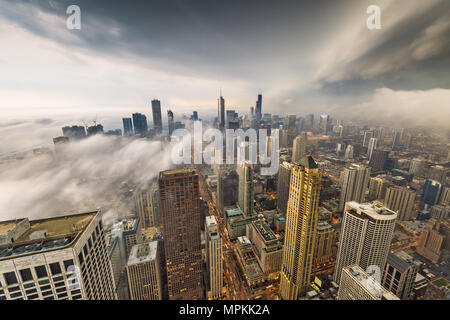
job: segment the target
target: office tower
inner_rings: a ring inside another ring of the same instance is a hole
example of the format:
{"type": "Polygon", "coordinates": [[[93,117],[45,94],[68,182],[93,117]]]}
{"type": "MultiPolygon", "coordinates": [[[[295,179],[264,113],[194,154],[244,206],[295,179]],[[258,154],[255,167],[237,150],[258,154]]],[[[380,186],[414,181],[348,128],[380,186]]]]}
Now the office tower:
{"type": "Polygon", "coordinates": [[[142,230],[140,222],[140,217],[133,215],[129,215],[115,222],[111,228],[113,231],[114,229],[116,234],[121,234],[120,238],[122,238],[125,255],[127,258],[133,245],[143,242],[142,241],[142,230]]]}
{"type": "Polygon", "coordinates": [[[385,169],[386,167],[386,163],[388,159],[389,152],[385,150],[376,149],[372,151],[372,156],[369,162],[369,166],[373,168],[373,171],[381,171],[385,169]]]}
{"type": "Polygon", "coordinates": [[[219,127],[221,130],[225,129],[225,101],[223,97],[221,95],[220,98],[218,100],[218,123],[219,127]]]}
{"type": "Polygon", "coordinates": [[[305,156],[306,156],[306,152],[307,138],[306,133],[302,134],[303,135],[298,136],[294,139],[293,148],[292,158],[292,162],[295,163],[299,161],[305,156]]]}
{"type": "Polygon", "coordinates": [[[353,159],[354,155],[354,147],[352,145],[348,145],[345,151],[345,155],[344,156],[345,160],[349,160],[353,159]]]}
{"type": "Polygon", "coordinates": [[[193,111],[192,117],[191,117],[193,121],[198,121],[198,112],[197,111],[193,111]]]}
{"type": "Polygon", "coordinates": [[[368,200],[372,201],[373,200],[382,200],[384,199],[386,194],[386,190],[389,184],[389,183],[386,179],[379,177],[374,177],[369,179],[369,187],[368,200]]]}
{"type": "Polygon", "coordinates": [[[252,118],[255,116],[254,111],[254,107],[250,107],[250,113],[252,118]]]}
{"type": "Polygon", "coordinates": [[[126,266],[127,262],[127,258],[125,246],[125,242],[123,240],[123,230],[122,226],[116,224],[109,228],[105,233],[105,240],[109,259],[111,264],[113,280],[115,285],[117,296],[119,300],[129,300],[129,292],[128,283],[125,271],[126,266]]]}
{"type": "Polygon", "coordinates": [[[357,164],[353,164],[343,169],[345,170],[340,175],[341,191],[340,200],[338,209],[341,213],[344,208],[346,202],[351,201],[364,202],[365,198],[365,193],[367,188],[370,175],[370,167],[362,165],[357,164]]]}
{"type": "Polygon", "coordinates": [[[130,118],[123,118],[122,121],[123,121],[124,135],[125,136],[129,136],[133,135],[133,130],[132,119],[130,118]]]}
{"type": "Polygon", "coordinates": [[[418,270],[418,266],[410,255],[403,251],[400,251],[395,253],[389,253],[381,282],[384,288],[385,288],[402,300],[408,300],[412,298],[412,291],[418,270]]]}
{"type": "Polygon", "coordinates": [[[153,199],[152,194],[150,190],[136,190],[135,195],[135,205],[136,213],[139,217],[139,219],[141,224],[141,228],[147,229],[147,228],[156,226],[155,221],[155,216],[153,208],[153,199]]]}
{"type": "Polygon", "coordinates": [[[431,217],[436,219],[439,220],[443,220],[449,218],[450,206],[438,205],[439,204],[432,206],[430,212],[431,217]]]}
{"type": "Polygon", "coordinates": [[[436,204],[439,203],[440,198],[443,191],[443,185],[437,181],[428,179],[425,182],[423,189],[422,196],[422,204],[426,204],[431,206],[436,204]]]}
{"type": "Polygon", "coordinates": [[[314,114],[308,114],[305,119],[305,129],[309,130],[313,129],[314,125],[314,114]]]}
{"type": "Polygon", "coordinates": [[[370,139],[372,139],[374,134],[373,131],[366,131],[364,132],[363,143],[363,147],[368,147],[369,145],[370,139]]]}
{"type": "Polygon", "coordinates": [[[235,120],[236,114],[234,110],[226,110],[226,128],[230,129],[230,122],[235,120]]]}
{"type": "Polygon", "coordinates": [[[86,133],[85,128],[84,126],[79,126],[73,125],[75,126],[67,126],[62,128],[63,136],[68,138],[71,139],[80,139],[86,137],[86,133]]]}
{"type": "Polygon", "coordinates": [[[224,208],[226,207],[235,205],[238,201],[239,187],[239,177],[235,170],[219,170],[217,182],[217,206],[222,216],[225,217],[225,212],[224,208]]]}
{"type": "Polygon", "coordinates": [[[397,220],[400,221],[409,221],[412,217],[412,211],[414,206],[414,202],[416,194],[414,190],[408,188],[396,186],[391,186],[387,188],[385,199],[383,204],[389,209],[394,211],[398,213],[397,220]]]}
{"type": "Polygon", "coordinates": [[[333,255],[333,248],[335,244],[335,230],[330,224],[325,221],[319,221],[317,225],[316,233],[317,231],[316,239],[314,247],[312,274],[319,274],[327,271],[330,267],[333,255]]]}
{"type": "Polygon", "coordinates": [[[223,287],[223,275],[222,252],[222,240],[220,234],[218,225],[214,216],[207,216],[206,219],[205,233],[206,245],[206,260],[208,280],[207,292],[208,298],[217,298],[221,296],[223,287]]]}
{"type": "Polygon", "coordinates": [[[296,300],[300,297],[305,294],[310,282],[310,278],[318,218],[319,197],[320,193],[322,173],[311,156],[303,158],[292,170],[291,177],[288,206],[286,217],[286,225],[283,256],[280,285],[280,294],[283,299],[288,300],[296,300]]]}
{"type": "Polygon", "coordinates": [[[64,153],[65,148],[67,148],[69,142],[69,138],[62,136],[54,138],[53,139],[53,140],[55,151],[56,154],[59,155],[64,153]]]}
{"type": "Polygon", "coordinates": [[[168,122],[169,136],[173,134],[172,133],[175,129],[174,119],[174,115],[172,111],[170,110],[168,110],[167,113],[168,118],[168,122]]]}
{"type": "Polygon", "coordinates": [[[199,191],[199,181],[196,169],[180,169],[160,172],[159,179],[160,210],[161,230],[164,241],[164,247],[166,262],[168,294],[170,300],[203,299],[202,276],[201,229],[199,191]]]}
{"type": "Polygon", "coordinates": [[[431,167],[430,168],[427,177],[432,180],[435,180],[442,184],[445,184],[446,182],[446,178],[448,170],[448,168],[446,168],[440,165],[436,165],[431,167]]]}
{"type": "Polygon", "coordinates": [[[0,273],[2,274],[0,288],[0,300],[76,300],[80,299],[99,300],[113,300],[117,299],[112,273],[112,268],[109,260],[101,218],[101,211],[61,216],[30,221],[26,218],[0,222],[0,273]]]}
{"type": "Polygon", "coordinates": [[[419,176],[422,175],[424,166],[424,160],[422,159],[421,159],[416,158],[412,159],[410,164],[409,173],[411,173],[415,175],[415,176],[419,176]]]}
{"type": "Polygon", "coordinates": [[[147,125],[147,119],[145,115],[138,113],[134,113],[132,116],[133,121],[134,133],[137,135],[145,136],[147,133],[148,128],[147,125]]]}
{"type": "Polygon", "coordinates": [[[286,146],[290,147],[293,145],[293,141],[297,133],[296,132],[296,116],[294,115],[287,115],[284,122],[285,127],[287,130],[288,145],[286,146]]]}
{"type": "Polygon", "coordinates": [[[254,251],[259,264],[262,270],[268,279],[272,279],[277,278],[281,269],[283,254],[283,246],[282,241],[271,229],[268,223],[263,220],[265,219],[258,219],[246,225],[246,236],[254,246],[254,251]]]}
{"type": "Polygon", "coordinates": [[[135,245],[131,250],[127,265],[127,272],[130,296],[131,300],[162,300],[162,289],[160,265],[158,250],[158,241],[154,241],[135,245]]]}
{"type": "Polygon", "coordinates": [[[397,214],[375,202],[362,204],[352,201],[346,203],[342,225],[335,272],[334,277],[336,283],[340,283],[342,269],[350,265],[358,264],[362,269],[367,270],[375,266],[379,269],[380,275],[384,268],[389,250],[392,237],[394,231],[397,214]]]}
{"type": "Polygon", "coordinates": [[[319,125],[320,133],[325,134],[329,133],[328,132],[329,125],[330,123],[330,119],[329,115],[320,115],[319,121],[319,125]]]}
{"type": "Polygon", "coordinates": [[[450,205],[450,187],[444,187],[440,199],[440,204],[447,206],[450,205]]]}
{"type": "Polygon", "coordinates": [[[246,217],[253,215],[253,198],[254,194],[253,177],[254,174],[252,165],[248,160],[243,163],[238,165],[239,184],[238,199],[239,205],[243,213],[246,217]]]}
{"type": "Polygon", "coordinates": [[[444,243],[446,238],[444,233],[440,230],[444,230],[445,224],[438,221],[437,219],[432,218],[428,220],[425,229],[421,233],[419,239],[419,244],[417,248],[417,253],[434,263],[438,263],[441,256],[442,251],[444,243]]]}
{"type": "Polygon", "coordinates": [[[398,297],[381,286],[379,282],[366,272],[359,265],[351,265],[343,269],[337,297],[337,300],[400,300],[398,297]]]}
{"type": "Polygon", "coordinates": [[[277,207],[280,212],[285,216],[287,209],[287,205],[289,197],[289,192],[291,175],[291,171],[294,166],[293,164],[285,161],[280,164],[278,172],[277,185],[277,207]]]}
{"type": "Polygon", "coordinates": [[[160,134],[162,131],[162,120],[161,105],[159,100],[155,99],[151,101],[152,108],[153,122],[153,126],[155,134],[160,134]]]}
{"type": "Polygon", "coordinates": [[[256,103],[255,112],[256,118],[259,122],[261,120],[262,116],[262,95],[260,94],[258,94],[258,97],[256,103]]]}
{"type": "Polygon", "coordinates": [[[113,130],[109,130],[105,132],[105,135],[110,136],[122,136],[122,130],[120,129],[117,129],[113,130]]]}
{"type": "Polygon", "coordinates": [[[87,128],[87,136],[90,136],[98,134],[102,134],[103,132],[103,126],[100,124],[96,124],[98,125],[91,126],[87,128]]]}
{"type": "Polygon", "coordinates": [[[372,157],[373,152],[376,147],[377,149],[377,145],[378,139],[374,138],[371,138],[369,141],[367,154],[367,158],[370,160],[372,157]]]}
{"type": "Polygon", "coordinates": [[[279,135],[279,144],[280,148],[285,148],[289,147],[289,142],[288,131],[284,126],[280,128],[279,135]]]}
{"type": "Polygon", "coordinates": [[[395,131],[393,135],[393,139],[392,148],[394,150],[398,150],[400,145],[401,133],[401,131],[395,131]]]}

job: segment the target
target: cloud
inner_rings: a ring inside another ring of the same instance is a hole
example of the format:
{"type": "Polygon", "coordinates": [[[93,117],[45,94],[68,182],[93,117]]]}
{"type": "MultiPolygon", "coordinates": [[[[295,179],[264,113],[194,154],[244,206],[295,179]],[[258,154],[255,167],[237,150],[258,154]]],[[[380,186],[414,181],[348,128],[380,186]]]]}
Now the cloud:
{"type": "Polygon", "coordinates": [[[134,209],[133,192],[136,187],[144,187],[163,170],[167,169],[171,166],[170,152],[163,150],[160,142],[153,142],[145,140],[98,135],[76,142],[72,142],[67,145],[62,154],[45,154],[17,161],[9,162],[0,164],[0,220],[28,217],[32,219],[93,210],[101,207],[104,212],[108,211],[109,216],[120,217],[134,209]]]}

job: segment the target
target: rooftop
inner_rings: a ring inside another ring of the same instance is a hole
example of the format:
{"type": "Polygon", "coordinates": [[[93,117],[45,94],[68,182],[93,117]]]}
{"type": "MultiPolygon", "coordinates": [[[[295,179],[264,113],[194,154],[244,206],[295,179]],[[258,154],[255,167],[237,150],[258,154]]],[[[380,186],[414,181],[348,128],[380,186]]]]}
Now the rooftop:
{"type": "Polygon", "coordinates": [[[131,249],[127,265],[130,265],[144,262],[148,261],[155,260],[157,255],[157,251],[158,241],[154,241],[150,242],[134,245],[131,249]]]}
{"type": "Polygon", "coordinates": [[[376,201],[364,203],[359,203],[355,201],[351,201],[346,203],[346,212],[350,209],[356,210],[358,214],[364,213],[370,216],[375,219],[382,220],[391,220],[397,218],[397,213],[385,207],[379,202],[376,201]]]}
{"type": "Polygon", "coordinates": [[[230,217],[241,215],[243,214],[242,210],[239,208],[234,208],[236,209],[232,209],[226,210],[226,213],[229,218],[230,217]]]}
{"type": "Polygon", "coordinates": [[[266,223],[262,222],[261,220],[257,220],[257,221],[252,222],[253,225],[257,231],[264,240],[266,242],[277,240],[277,238],[276,236],[270,228],[270,226],[266,223]]]}

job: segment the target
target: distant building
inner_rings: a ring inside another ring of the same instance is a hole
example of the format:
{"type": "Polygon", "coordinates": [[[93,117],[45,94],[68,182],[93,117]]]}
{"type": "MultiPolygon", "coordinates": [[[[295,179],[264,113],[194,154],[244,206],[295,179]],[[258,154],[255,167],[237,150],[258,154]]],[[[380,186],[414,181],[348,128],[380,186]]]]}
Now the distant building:
{"type": "Polygon", "coordinates": [[[437,181],[427,179],[425,182],[423,189],[422,196],[422,203],[428,205],[432,206],[440,202],[440,198],[444,188],[442,184],[437,181]]]}
{"type": "Polygon", "coordinates": [[[152,193],[155,190],[136,190],[135,195],[135,202],[136,214],[139,216],[141,224],[141,228],[145,229],[156,226],[155,220],[155,215],[153,203],[153,197],[152,193]]]}
{"type": "Polygon", "coordinates": [[[96,124],[98,125],[91,126],[87,128],[87,136],[90,136],[98,134],[103,134],[103,126],[100,124],[96,124]]]}
{"type": "Polygon", "coordinates": [[[341,194],[339,204],[339,211],[342,212],[344,208],[345,203],[349,201],[364,202],[365,198],[365,193],[367,188],[370,175],[371,168],[363,165],[356,164],[352,164],[344,169],[341,173],[340,179],[341,185],[341,194]]]}
{"type": "Polygon", "coordinates": [[[84,126],[79,126],[73,125],[75,126],[67,126],[62,128],[62,130],[64,137],[66,137],[70,139],[76,139],[74,140],[80,139],[86,137],[86,131],[84,126]]]}
{"type": "Polygon", "coordinates": [[[376,200],[384,200],[386,194],[386,190],[389,184],[389,182],[385,179],[381,177],[374,177],[369,179],[369,188],[368,199],[369,201],[376,200]]]}
{"type": "Polygon", "coordinates": [[[217,298],[222,295],[223,283],[223,273],[222,250],[222,241],[218,225],[216,220],[214,216],[207,216],[206,219],[205,231],[206,247],[206,263],[207,267],[208,283],[207,290],[209,298],[217,298]]]}
{"type": "Polygon", "coordinates": [[[389,151],[377,149],[376,149],[372,151],[372,155],[369,162],[369,166],[373,168],[373,171],[381,171],[386,169],[386,164],[388,159],[389,151]]]}
{"type": "Polygon", "coordinates": [[[235,170],[219,170],[217,182],[217,206],[219,210],[223,217],[225,217],[225,207],[231,206],[235,205],[238,201],[239,187],[239,177],[235,170]]]}
{"type": "Polygon", "coordinates": [[[124,136],[132,136],[134,134],[133,131],[132,119],[130,118],[124,118],[122,119],[124,131],[124,136]]]}
{"type": "Polygon", "coordinates": [[[170,110],[167,111],[168,120],[169,136],[173,134],[172,133],[175,129],[174,116],[173,112],[170,110]]]}
{"type": "Polygon", "coordinates": [[[253,183],[253,174],[254,174],[252,165],[248,160],[243,163],[238,165],[239,184],[238,195],[238,201],[239,205],[243,212],[244,216],[249,216],[253,215],[254,188],[253,183]]]}
{"type": "Polygon", "coordinates": [[[312,270],[312,274],[328,273],[334,268],[334,264],[332,263],[332,259],[335,254],[334,249],[336,243],[335,239],[336,235],[336,231],[330,224],[325,221],[319,221],[317,225],[317,230],[316,241],[314,245],[314,250],[312,270]]]}
{"type": "Polygon", "coordinates": [[[385,199],[383,203],[388,208],[398,213],[397,221],[401,221],[410,220],[412,217],[412,212],[414,205],[415,198],[416,194],[414,190],[407,188],[395,186],[391,186],[387,188],[385,199]]]}
{"type": "Polygon", "coordinates": [[[438,263],[441,257],[442,250],[444,247],[446,238],[444,232],[445,224],[441,223],[437,220],[432,217],[427,223],[425,229],[421,232],[419,240],[419,244],[417,248],[417,253],[434,263],[438,263]]]}
{"type": "Polygon", "coordinates": [[[293,147],[292,162],[295,163],[299,161],[303,158],[302,157],[306,156],[307,134],[306,136],[306,133],[296,137],[294,140],[293,147]]]}
{"type": "Polygon", "coordinates": [[[151,101],[152,107],[153,122],[153,126],[155,134],[161,134],[162,130],[162,120],[161,105],[159,100],[155,99],[151,101]]]}
{"type": "Polygon", "coordinates": [[[146,136],[148,130],[147,119],[145,115],[138,113],[135,113],[132,115],[134,130],[135,135],[146,136]]]}
{"type": "Polygon", "coordinates": [[[278,172],[277,185],[277,207],[280,212],[284,215],[286,214],[288,200],[289,198],[289,192],[291,175],[291,171],[294,166],[293,164],[285,161],[280,164],[278,172]]]}

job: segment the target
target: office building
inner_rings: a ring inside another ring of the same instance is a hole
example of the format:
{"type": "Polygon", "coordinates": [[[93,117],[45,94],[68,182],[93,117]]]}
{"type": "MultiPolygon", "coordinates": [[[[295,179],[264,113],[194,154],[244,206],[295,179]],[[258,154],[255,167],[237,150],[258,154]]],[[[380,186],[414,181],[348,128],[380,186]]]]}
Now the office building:
{"type": "Polygon", "coordinates": [[[372,139],[374,134],[374,132],[372,131],[364,131],[363,143],[363,147],[368,147],[369,145],[370,139],[372,139]]]}
{"type": "Polygon", "coordinates": [[[155,99],[151,101],[152,109],[153,123],[154,133],[157,134],[161,134],[162,132],[162,120],[161,105],[159,100],[155,99]]]}
{"type": "Polygon", "coordinates": [[[372,167],[373,171],[381,171],[386,169],[387,165],[388,158],[389,152],[385,150],[374,149],[372,153],[372,156],[369,162],[369,166],[372,167]]]}
{"type": "Polygon", "coordinates": [[[168,123],[169,135],[170,137],[175,129],[174,116],[174,115],[172,111],[170,110],[167,111],[168,123]]]}
{"type": "Polygon", "coordinates": [[[200,208],[199,185],[199,179],[196,169],[179,169],[160,172],[159,178],[160,212],[161,230],[164,241],[164,247],[166,262],[168,294],[170,300],[203,299],[202,274],[201,231],[200,208]]]}
{"type": "Polygon", "coordinates": [[[87,136],[90,136],[98,134],[103,134],[103,126],[101,124],[97,124],[89,127],[87,127],[87,136]]]}
{"type": "Polygon", "coordinates": [[[423,189],[422,196],[422,202],[423,204],[432,206],[439,203],[444,188],[442,184],[437,181],[428,179],[425,182],[423,189]]]}
{"type": "Polygon", "coordinates": [[[303,135],[298,136],[294,139],[292,157],[292,162],[295,163],[299,161],[306,155],[307,137],[306,133],[302,134],[303,135]]]}
{"type": "Polygon", "coordinates": [[[136,216],[138,214],[141,225],[141,229],[145,229],[156,226],[155,219],[155,215],[153,203],[153,198],[152,193],[155,190],[148,189],[144,190],[138,189],[135,193],[135,202],[136,216]]]}
{"type": "Polygon", "coordinates": [[[417,253],[434,263],[438,263],[440,259],[443,247],[444,247],[446,238],[444,233],[445,225],[436,219],[432,218],[427,221],[426,227],[421,233],[419,239],[419,243],[417,249],[417,253]]]}
{"type": "Polygon", "coordinates": [[[158,250],[158,241],[154,241],[135,245],[131,250],[127,265],[127,273],[130,296],[131,300],[162,300],[162,288],[160,264],[158,250]]]}
{"type": "Polygon", "coordinates": [[[262,94],[258,94],[255,110],[256,120],[260,121],[262,118],[262,94]]]}
{"type": "Polygon", "coordinates": [[[431,207],[430,213],[431,217],[436,219],[439,220],[443,220],[448,218],[449,217],[450,207],[449,205],[446,206],[437,204],[431,207]]]}
{"type": "Polygon", "coordinates": [[[406,187],[395,186],[391,186],[387,188],[385,198],[383,204],[389,209],[397,212],[397,221],[409,221],[412,217],[412,213],[416,194],[414,190],[406,187]]]}
{"type": "Polygon", "coordinates": [[[393,134],[393,138],[392,149],[394,150],[398,150],[400,146],[401,136],[401,131],[395,131],[393,134]]]}
{"type": "Polygon", "coordinates": [[[343,268],[342,275],[337,296],[337,300],[400,300],[397,296],[382,287],[380,283],[371,275],[366,272],[359,265],[354,265],[343,268]]]}
{"type": "Polygon", "coordinates": [[[243,163],[238,165],[239,184],[238,195],[238,201],[239,205],[245,217],[253,215],[254,187],[253,182],[254,174],[252,165],[248,160],[243,163]]]}
{"type": "Polygon", "coordinates": [[[411,160],[410,164],[409,173],[411,173],[415,175],[416,176],[421,176],[423,173],[424,165],[424,161],[423,159],[419,159],[415,158],[411,160]]]}
{"type": "Polygon", "coordinates": [[[277,182],[277,207],[280,212],[285,216],[287,209],[287,205],[289,197],[290,182],[291,176],[291,171],[294,166],[291,162],[283,161],[279,166],[277,182]]]}
{"type": "Polygon", "coordinates": [[[27,218],[0,222],[0,300],[76,300],[80,299],[99,300],[117,300],[113,278],[111,265],[108,255],[100,211],[91,212],[29,221],[27,218]]]}
{"type": "Polygon", "coordinates": [[[395,253],[389,253],[381,282],[384,288],[396,295],[396,296],[402,300],[408,300],[412,298],[412,293],[417,273],[419,268],[417,264],[410,255],[403,251],[400,251],[395,253]]]}
{"type": "Polygon", "coordinates": [[[356,264],[360,266],[365,270],[374,266],[379,270],[380,274],[384,269],[394,230],[397,213],[394,212],[384,207],[379,203],[375,202],[362,204],[352,201],[346,203],[344,213],[340,236],[336,266],[334,277],[336,283],[339,283],[343,268],[356,264]]]}
{"type": "Polygon", "coordinates": [[[369,141],[368,145],[367,158],[370,160],[372,157],[373,152],[377,147],[377,145],[378,139],[374,138],[371,138],[369,141]]]}
{"type": "Polygon", "coordinates": [[[384,200],[386,194],[386,190],[389,185],[389,182],[385,179],[381,177],[374,177],[369,179],[369,188],[368,199],[369,201],[378,200],[384,200]]]}
{"type": "Polygon", "coordinates": [[[288,206],[286,217],[286,225],[280,285],[280,294],[283,300],[296,300],[305,294],[309,286],[312,264],[318,217],[319,197],[320,194],[322,173],[312,156],[302,158],[299,163],[294,165],[292,170],[291,177],[288,206]]]}
{"type": "Polygon", "coordinates": [[[124,118],[122,119],[124,131],[124,136],[132,136],[134,134],[133,131],[132,119],[130,118],[124,118]]]}
{"type": "Polygon", "coordinates": [[[79,126],[73,125],[75,126],[67,126],[62,128],[63,136],[69,138],[70,140],[74,139],[75,140],[80,139],[86,137],[86,131],[84,126],[79,126]]]}
{"type": "Polygon", "coordinates": [[[225,130],[225,101],[223,97],[221,95],[220,98],[218,100],[218,121],[219,129],[223,130],[224,128],[225,130]]]}
{"type": "Polygon", "coordinates": [[[232,170],[219,170],[217,182],[217,190],[216,195],[217,201],[217,207],[222,216],[225,217],[225,207],[233,206],[238,202],[239,188],[239,177],[235,170],[231,169],[232,170]]]}
{"type": "Polygon", "coordinates": [[[206,251],[207,281],[207,294],[208,298],[216,299],[222,295],[223,285],[223,274],[222,251],[222,241],[218,225],[214,216],[207,216],[206,219],[205,231],[206,247],[206,251]]]}
{"type": "Polygon", "coordinates": [[[313,264],[312,271],[313,274],[328,273],[332,270],[334,266],[332,260],[335,254],[334,249],[336,243],[335,239],[336,235],[336,231],[330,224],[325,221],[319,221],[317,225],[316,233],[317,231],[316,240],[314,246],[313,264]]]}
{"type": "Polygon", "coordinates": [[[367,188],[370,175],[371,168],[363,165],[357,164],[353,164],[346,167],[341,174],[340,178],[341,188],[341,192],[339,205],[338,209],[340,213],[343,211],[345,203],[349,201],[364,202],[365,198],[365,193],[367,188]]]}
{"type": "Polygon", "coordinates": [[[434,180],[439,182],[440,183],[445,185],[446,181],[447,171],[448,173],[448,168],[445,167],[440,165],[436,165],[431,167],[430,167],[429,171],[427,175],[430,180],[434,180]]]}
{"type": "Polygon", "coordinates": [[[348,145],[346,148],[345,152],[344,157],[345,160],[349,160],[353,159],[354,155],[354,147],[352,145],[348,145]]]}
{"type": "Polygon", "coordinates": [[[329,129],[330,123],[330,119],[329,115],[320,115],[319,121],[319,125],[320,133],[325,134],[327,134],[329,129]]]}
{"type": "Polygon", "coordinates": [[[147,119],[145,115],[139,113],[135,113],[132,115],[134,131],[135,135],[146,136],[148,128],[147,125],[147,119]]]}

